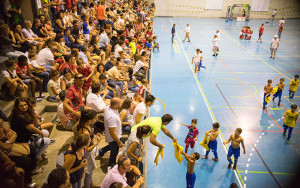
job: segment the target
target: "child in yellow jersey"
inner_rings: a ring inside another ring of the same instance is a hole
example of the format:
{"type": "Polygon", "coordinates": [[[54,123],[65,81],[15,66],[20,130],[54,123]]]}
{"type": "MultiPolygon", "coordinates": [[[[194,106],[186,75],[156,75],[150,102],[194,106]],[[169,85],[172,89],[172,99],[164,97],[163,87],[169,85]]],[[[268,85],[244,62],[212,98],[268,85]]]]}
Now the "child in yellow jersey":
{"type": "Polygon", "coordinates": [[[297,79],[299,79],[299,75],[295,75],[294,77],[295,78],[290,81],[289,96],[290,99],[293,99],[294,95],[297,90],[298,84],[299,84],[299,80],[297,79]]]}
{"type": "Polygon", "coordinates": [[[284,78],[281,78],[279,83],[277,83],[277,87],[278,87],[277,91],[273,96],[273,102],[275,98],[278,97],[278,106],[280,106],[281,99],[282,93],[282,92],[284,89],[285,84],[284,83],[284,78]]]}
{"type": "Polygon", "coordinates": [[[283,128],[284,126],[284,132],[283,134],[285,137],[287,129],[288,129],[288,133],[287,142],[285,143],[289,144],[290,143],[290,139],[291,137],[292,131],[295,125],[298,118],[298,112],[296,111],[297,107],[296,103],[291,105],[291,110],[287,110],[284,114],[284,123],[283,128]]]}

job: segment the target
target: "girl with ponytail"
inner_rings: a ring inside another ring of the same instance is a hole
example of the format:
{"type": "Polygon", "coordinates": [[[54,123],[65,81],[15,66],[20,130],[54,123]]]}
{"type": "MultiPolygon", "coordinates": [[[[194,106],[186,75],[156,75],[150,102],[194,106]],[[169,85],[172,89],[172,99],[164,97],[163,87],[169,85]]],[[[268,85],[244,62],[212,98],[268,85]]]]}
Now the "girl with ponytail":
{"type": "Polygon", "coordinates": [[[65,152],[63,168],[64,168],[69,172],[70,176],[70,181],[72,185],[73,188],[81,188],[81,180],[83,175],[84,169],[84,168],[87,164],[86,155],[86,149],[89,145],[90,143],[90,139],[88,135],[83,134],[79,136],[75,140],[72,144],[71,142],[71,147],[65,152]]]}
{"type": "Polygon", "coordinates": [[[86,150],[87,152],[87,167],[84,182],[84,187],[92,187],[96,186],[92,183],[92,174],[94,169],[96,169],[96,164],[95,159],[98,154],[97,150],[97,146],[100,142],[102,137],[101,134],[97,134],[97,138],[95,143],[94,140],[94,130],[89,126],[94,124],[96,124],[95,123],[97,119],[97,112],[93,110],[89,109],[88,110],[84,110],[81,112],[81,116],[79,120],[73,128],[74,134],[75,132],[75,137],[83,135],[88,136],[90,139],[90,143],[86,150]]]}

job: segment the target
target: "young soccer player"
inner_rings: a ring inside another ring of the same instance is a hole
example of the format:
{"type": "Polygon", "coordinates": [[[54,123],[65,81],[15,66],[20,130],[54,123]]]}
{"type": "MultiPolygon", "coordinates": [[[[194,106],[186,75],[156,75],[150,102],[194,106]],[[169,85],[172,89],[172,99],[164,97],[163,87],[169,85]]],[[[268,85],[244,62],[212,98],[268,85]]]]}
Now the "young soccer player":
{"type": "Polygon", "coordinates": [[[297,91],[297,88],[299,84],[299,80],[297,79],[299,79],[299,75],[295,75],[294,77],[295,78],[291,80],[290,83],[289,94],[289,98],[292,100],[296,91],[297,91]]]}
{"type": "Polygon", "coordinates": [[[213,46],[212,51],[215,53],[211,56],[217,56],[218,55],[219,47],[219,39],[216,34],[215,36],[214,34],[214,39],[212,40],[213,44],[213,46]]]}
{"type": "Polygon", "coordinates": [[[194,148],[196,140],[197,142],[199,132],[197,126],[196,128],[197,123],[197,119],[192,119],[191,124],[192,125],[187,125],[183,123],[181,123],[181,125],[185,125],[189,130],[189,132],[186,137],[185,141],[186,145],[185,149],[185,153],[187,153],[189,146],[190,144],[192,149],[193,148],[194,148]]]}
{"type": "Polygon", "coordinates": [[[206,131],[205,134],[207,134],[210,138],[209,137],[209,142],[208,144],[209,150],[205,152],[207,153],[201,158],[203,159],[207,159],[208,157],[208,155],[210,151],[211,149],[212,151],[213,152],[215,157],[213,158],[212,159],[212,160],[217,161],[219,161],[217,151],[217,140],[216,140],[219,134],[219,131],[218,130],[220,126],[218,122],[216,122],[212,124],[213,128],[213,129],[209,131],[206,131]]]}
{"type": "Polygon", "coordinates": [[[270,80],[269,78],[268,83],[264,88],[264,93],[263,106],[263,110],[267,109],[266,108],[266,106],[268,102],[267,103],[266,98],[270,96],[273,89],[272,82],[271,78],[270,80]]]}
{"type": "Polygon", "coordinates": [[[229,143],[231,140],[231,146],[229,148],[227,156],[227,160],[229,161],[228,169],[230,169],[232,165],[232,163],[231,156],[234,155],[234,160],[235,162],[233,168],[235,171],[236,169],[238,158],[240,155],[240,145],[241,143],[244,151],[244,154],[246,154],[245,146],[244,145],[244,141],[242,137],[239,135],[242,133],[242,129],[241,128],[237,128],[235,131],[235,133],[230,136],[230,137],[227,141],[223,142],[224,145],[229,143]]]}
{"type": "Polygon", "coordinates": [[[195,75],[197,72],[197,68],[198,70],[199,72],[201,67],[206,69],[206,66],[202,66],[202,61],[203,57],[202,52],[200,49],[196,49],[196,53],[194,55],[192,59],[192,65],[195,61],[195,75]]]}
{"type": "Polygon", "coordinates": [[[262,23],[261,27],[259,29],[259,37],[257,41],[258,43],[259,39],[261,44],[262,42],[262,38],[261,37],[263,33],[264,29],[264,23],[262,23]]]}
{"type": "Polygon", "coordinates": [[[279,98],[278,102],[278,106],[280,106],[281,98],[283,89],[284,89],[285,84],[282,82],[284,82],[284,78],[281,78],[279,83],[277,83],[277,87],[278,87],[277,91],[273,96],[273,102],[275,98],[278,97],[279,98]]]}
{"type": "Polygon", "coordinates": [[[284,123],[283,128],[284,126],[284,131],[283,135],[286,136],[286,132],[288,128],[288,135],[286,143],[289,144],[290,144],[290,140],[292,132],[293,129],[295,125],[298,118],[298,112],[296,111],[297,107],[296,103],[291,105],[291,110],[287,110],[284,114],[284,123]]]}
{"type": "Polygon", "coordinates": [[[199,159],[200,158],[200,154],[196,152],[195,152],[191,155],[187,155],[185,152],[181,151],[181,154],[185,157],[188,162],[187,167],[186,180],[187,186],[185,187],[190,188],[194,188],[194,184],[196,179],[196,174],[194,172],[195,161],[199,159]]]}

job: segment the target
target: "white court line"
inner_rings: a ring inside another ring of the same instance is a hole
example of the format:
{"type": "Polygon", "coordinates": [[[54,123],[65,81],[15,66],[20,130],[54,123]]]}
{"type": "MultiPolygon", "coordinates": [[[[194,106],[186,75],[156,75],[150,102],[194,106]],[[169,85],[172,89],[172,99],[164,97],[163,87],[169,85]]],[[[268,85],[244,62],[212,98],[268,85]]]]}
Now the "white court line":
{"type": "MultiPolygon", "coordinates": [[[[187,64],[188,63],[193,76],[194,76],[196,82],[201,94],[207,108],[209,113],[213,123],[214,122],[215,122],[211,111],[207,102],[208,102],[204,96],[202,89],[202,87],[201,87],[199,82],[196,80],[198,79],[194,73],[193,67],[192,69],[188,56],[187,58],[187,55],[184,50],[184,49],[180,40],[180,38],[176,30],[177,39],[178,37],[179,41],[179,42],[182,49],[184,53],[187,60],[187,64]]],[[[238,175],[236,171],[237,170],[233,170],[240,186],[241,188],[243,187],[238,175]]],[[[223,143],[224,142],[221,136],[219,136],[219,137],[221,141],[221,143],[223,143]]],[[[226,146],[222,144],[226,153],[227,151],[226,146]]],[[[173,26],[173,23],[171,19],[169,18],[170,21],[173,26]]],[[[246,187],[246,185],[244,182],[244,187],[246,187]]]]}

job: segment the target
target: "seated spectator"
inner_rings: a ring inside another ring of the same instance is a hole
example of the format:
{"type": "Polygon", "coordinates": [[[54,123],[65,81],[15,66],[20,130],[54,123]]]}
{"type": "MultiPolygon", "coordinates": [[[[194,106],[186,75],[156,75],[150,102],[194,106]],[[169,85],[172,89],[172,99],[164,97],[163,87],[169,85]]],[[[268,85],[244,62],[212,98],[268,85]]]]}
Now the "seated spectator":
{"type": "Polygon", "coordinates": [[[28,56],[30,69],[33,75],[37,77],[38,77],[43,80],[43,84],[42,88],[43,92],[47,92],[47,84],[49,80],[49,74],[46,69],[47,68],[40,65],[36,62],[37,56],[37,54],[35,53],[29,53],[28,56]]]}
{"type": "Polygon", "coordinates": [[[125,147],[123,150],[123,155],[128,155],[133,165],[137,166],[143,175],[143,159],[141,156],[142,153],[144,148],[143,138],[147,136],[151,131],[151,127],[148,125],[144,125],[140,127],[139,127],[136,129],[132,130],[129,136],[127,141],[125,143],[125,147]]]}
{"type": "Polygon", "coordinates": [[[56,46],[58,49],[59,53],[63,54],[64,55],[69,55],[68,51],[70,51],[70,49],[66,46],[64,42],[64,38],[62,34],[58,33],[60,34],[56,34],[55,41],[56,46]]]}
{"type": "Polygon", "coordinates": [[[61,90],[64,91],[68,90],[74,82],[74,78],[72,78],[72,73],[70,69],[69,68],[65,68],[63,71],[61,76],[60,77],[61,86],[61,90]]]}
{"type": "Polygon", "coordinates": [[[44,29],[43,31],[42,25],[40,19],[36,18],[33,20],[33,24],[32,29],[33,33],[39,37],[43,38],[48,36],[48,35],[45,31],[44,29]]]}
{"type": "Polygon", "coordinates": [[[107,71],[111,69],[112,67],[113,69],[113,65],[114,67],[117,61],[117,58],[113,57],[111,57],[110,61],[107,62],[104,67],[105,71],[107,71]]]}
{"type": "Polygon", "coordinates": [[[57,33],[59,29],[64,30],[67,28],[64,26],[63,17],[63,13],[61,12],[57,12],[59,13],[56,13],[54,28],[54,32],[57,33]]]}
{"type": "Polygon", "coordinates": [[[72,143],[70,148],[65,152],[64,157],[64,161],[63,168],[67,170],[70,175],[70,184],[71,182],[73,188],[81,188],[81,180],[83,176],[85,167],[87,166],[86,151],[87,148],[90,144],[90,138],[87,134],[83,134],[78,136],[76,140],[72,143]]]}
{"type": "Polygon", "coordinates": [[[4,24],[3,23],[0,27],[0,54],[3,55],[8,56],[13,58],[17,58],[21,55],[24,55],[24,53],[16,49],[21,48],[21,46],[17,44],[16,43],[13,32],[9,29],[8,25],[4,24]]]}
{"type": "Polygon", "coordinates": [[[79,29],[77,27],[73,26],[72,37],[72,38],[75,40],[70,42],[72,42],[71,47],[74,48],[78,48],[79,50],[81,49],[83,45],[82,44],[82,38],[79,32],[79,29]]]}
{"type": "Polygon", "coordinates": [[[119,110],[121,123],[122,123],[122,130],[125,132],[130,133],[132,121],[132,118],[130,114],[129,109],[131,107],[132,101],[131,99],[125,99],[122,104],[119,110]]]}
{"type": "Polygon", "coordinates": [[[145,100],[145,102],[142,102],[137,105],[133,113],[133,125],[135,125],[139,123],[144,120],[146,113],[147,107],[151,107],[153,105],[155,101],[155,97],[152,95],[148,95],[145,100]]]}
{"type": "Polygon", "coordinates": [[[108,79],[108,83],[114,81],[115,81],[115,84],[119,86],[121,90],[121,94],[123,91],[123,83],[124,85],[123,81],[129,81],[130,79],[126,77],[121,75],[120,71],[122,70],[121,65],[119,62],[116,62],[116,65],[107,72],[109,80],[108,79]]]}
{"type": "Polygon", "coordinates": [[[61,101],[62,102],[58,105],[57,110],[57,114],[61,123],[62,126],[67,130],[71,130],[73,125],[74,124],[70,125],[67,125],[68,121],[70,118],[66,115],[64,111],[63,102],[65,98],[66,94],[66,91],[61,91],[59,95],[59,97],[61,101]]]}
{"type": "Polygon", "coordinates": [[[48,176],[46,185],[43,186],[43,188],[67,188],[72,187],[72,184],[70,182],[70,175],[68,171],[66,169],[62,168],[58,168],[53,170],[52,170],[50,174],[48,176]]]}
{"type": "MultiPolygon", "coordinates": [[[[41,129],[47,130],[49,132],[49,136],[50,135],[54,127],[54,124],[52,123],[45,123],[44,118],[42,116],[38,115],[36,111],[34,111],[35,115],[37,116],[38,122],[39,123],[35,124],[35,127],[41,129]]],[[[37,103],[36,98],[30,97],[28,99],[33,109],[37,106],[37,103]]],[[[53,144],[55,141],[56,140],[51,140],[51,144],[53,144]]]]}
{"type": "Polygon", "coordinates": [[[133,113],[136,107],[139,103],[144,102],[144,100],[139,93],[135,93],[132,99],[132,104],[130,109],[129,110],[130,114],[134,114],[133,113]]]}
{"type": "Polygon", "coordinates": [[[107,77],[103,74],[102,73],[99,77],[100,83],[100,92],[101,96],[105,98],[106,99],[111,99],[116,96],[116,91],[107,84],[107,77]]]}
{"type": "Polygon", "coordinates": [[[131,162],[128,156],[124,156],[126,157],[121,157],[118,159],[118,163],[112,168],[109,170],[102,182],[101,187],[102,188],[109,188],[111,185],[112,184],[116,182],[121,182],[123,185],[123,187],[131,187],[127,184],[126,179],[126,173],[130,172],[134,172],[136,177],[137,177],[137,181],[135,183],[132,187],[137,188],[141,187],[144,183],[144,180],[142,175],[140,171],[136,166],[132,165],[131,166],[131,162]]]}
{"type": "Polygon", "coordinates": [[[138,91],[140,86],[139,87],[138,82],[135,77],[134,75],[133,77],[133,69],[129,68],[128,70],[129,78],[130,79],[127,84],[128,84],[128,90],[133,91],[131,92],[136,92],[138,91]]]}
{"type": "MultiPolygon", "coordinates": [[[[28,64],[27,58],[23,55],[21,56],[19,56],[17,65],[16,72],[18,76],[26,85],[30,85],[31,89],[31,93],[32,97],[35,97],[36,85],[38,88],[39,93],[40,93],[38,98],[45,98],[45,97],[42,93],[42,80],[35,76],[31,73],[30,68],[28,64]]],[[[37,99],[38,103],[39,102],[43,101],[41,99],[37,99]]]]}
{"type": "Polygon", "coordinates": [[[102,74],[106,75],[108,73],[106,73],[104,64],[100,63],[99,63],[96,68],[95,75],[93,77],[94,79],[92,80],[98,80],[99,82],[99,76],[102,74]]]}
{"type": "Polygon", "coordinates": [[[0,84],[2,89],[2,93],[6,93],[5,92],[7,88],[9,91],[9,95],[7,96],[9,100],[14,100],[15,98],[15,93],[17,89],[20,93],[21,98],[22,97],[26,97],[27,93],[28,86],[17,76],[16,69],[16,62],[13,60],[7,60],[5,63],[7,69],[3,70],[1,74],[0,84]]]}
{"type": "Polygon", "coordinates": [[[121,40],[120,40],[117,46],[115,46],[114,55],[116,58],[120,57],[119,52],[124,50],[125,44],[125,42],[121,40]]]}
{"type": "Polygon", "coordinates": [[[99,45],[99,49],[100,49],[104,50],[106,55],[106,59],[110,57],[110,53],[112,49],[112,47],[110,43],[110,39],[112,38],[112,33],[107,33],[107,35],[103,35],[100,40],[99,45]]]}
{"type": "Polygon", "coordinates": [[[106,95],[105,92],[103,97],[101,97],[100,92],[101,94],[100,85],[99,83],[94,83],[91,88],[92,88],[92,92],[87,95],[86,102],[86,107],[90,108],[98,113],[104,113],[106,106],[105,101],[104,103],[103,99],[106,95]]]}
{"type": "Polygon", "coordinates": [[[71,73],[73,76],[78,73],[77,69],[75,68],[77,68],[76,61],[75,57],[72,55],[69,55],[65,56],[65,62],[60,65],[59,69],[58,69],[61,74],[65,69],[69,69],[71,72],[71,73]]]}
{"type": "Polygon", "coordinates": [[[72,47],[72,43],[76,42],[75,41],[75,40],[71,34],[70,33],[70,28],[69,30],[68,28],[64,30],[64,36],[63,36],[65,44],[68,48],[71,48],[72,47]]]}
{"type": "Polygon", "coordinates": [[[68,90],[65,99],[63,103],[63,108],[64,106],[65,113],[70,119],[68,123],[73,124],[74,125],[77,119],[79,119],[81,115],[81,112],[79,111],[83,110],[84,106],[82,98],[82,87],[84,83],[84,76],[81,74],[79,73],[74,76],[74,83],[68,90]]]}
{"type": "Polygon", "coordinates": [[[17,98],[15,101],[14,107],[9,117],[11,129],[15,131],[16,132],[18,136],[16,140],[16,142],[23,143],[29,143],[30,145],[37,146],[36,160],[41,161],[47,160],[46,155],[44,152],[48,147],[51,141],[48,137],[50,133],[46,130],[41,130],[35,127],[35,126],[38,122],[37,116],[35,114],[34,110],[31,105],[28,99],[24,98],[17,98]],[[33,134],[38,134],[42,136],[37,137],[33,137],[33,134]]]}
{"type": "Polygon", "coordinates": [[[26,39],[23,35],[21,31],[22,28],[21,25],[16,25],[14,32],[14,36],[16,41],[20,46],[21,44],[22,49],[25,49],[25,51],[21,51],[25,53],[27,48],[28,48],[29,40],[29,38],[26,39]]]}
{"type": "Polygon", "coordinates": [[[141,95],[142,98],[144,98],[146,91],[150,96],[151,94],[149,90],[150,88],[148,85],[148,80],[146,79],[142,79],[141,84],[142,82],[142,84],[139,88],[137,92],[141,95]]]}
{"type": "Polygon", "coordinates": [[[61,91],[61,83],[59,77],[60,79],[60,73],[57,71],[52,71],[51,74],[51,78],[48,83],[47,85],[47,89],[49,94],[49,97],[47,97],[47,100],[51,102],[59,102],[60,98],[59,99],[59,95],[61,91]]]}
{"type": "Polygon", "coordinates": [[[46,67],[46,69],[49,73],[50,71],[51,70],[56,70],[56,67],[54,59],[53,51],[55,50],[53,48],[55,44],[56,43],[52,40],[54,39],[48,39],[45,43],[46,47],[44,48],[37,54],[37,58],[36,62],[40,65],[46,67]]]}
{"type": "Polygon", "coordinates": [[[24,23],[24,27],[21,31],[25,39],[30,43],[32,43],[36,45],[37,46],[38,52],[42,49],[43,45],[45,44],[42,38],[40,38],[35,34],[33,32],[31,28],[32,28],[32,23],[30,21],[26,20],[24,23]]]}
{"type": "Polygon", "coordinates": [[[149,66],[147,62],[146,63],[146,58],[142,56],[139,61],[137,61],[133,69],[133,75],[134,75],[139,72],[142,67],[145,72],[149,66]]]}
{"type": "Polygon", "coordinates": [[[80,57],[77,61],[77,72],[82,74],[85,78],[83,79],[85,80],[83,86],[82,91],[83,89],[83,95],[85,99],[87,95],[87,92],[89,89],[91,85],[92,81],[92,76],[94,73],[94,72],[88,65],[84,64],[81,58],[80,57]]]}

